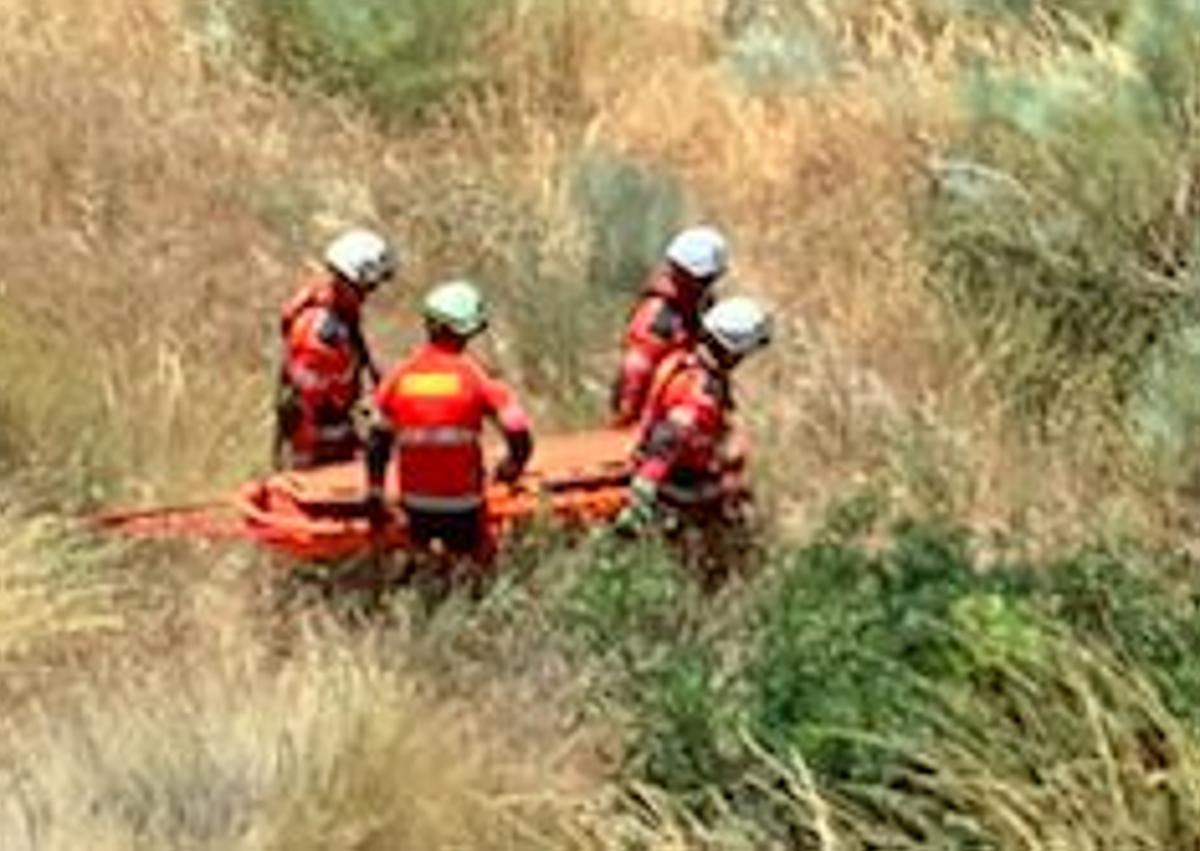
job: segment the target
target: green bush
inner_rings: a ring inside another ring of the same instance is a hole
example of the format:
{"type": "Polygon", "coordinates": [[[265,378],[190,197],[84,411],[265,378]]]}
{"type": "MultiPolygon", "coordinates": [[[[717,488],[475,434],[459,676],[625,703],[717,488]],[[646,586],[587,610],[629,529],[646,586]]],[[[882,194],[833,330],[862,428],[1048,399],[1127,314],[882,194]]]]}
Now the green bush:
{"type": "Polygon", "coordinates": [[[568,632],[590,653],[614,661],[622,672],[636,676],[654,667],[657,659],[670,649],[672,644],[685,638],[696,602],[694,594],[672,560],[669,551],[654,540],[633,545],[598,548],[594,562],[571,590],[562,610],[568,632]]]}
{"type": "Polygon", "coordinates": [[[271,79],[309,84],[329,94],[345,95],[366,105],[383,121],[415,119],[446,94],[486,78],[485,66],[474,58],[477,34],[498,4],[484,0],[357,0],[351,4],[334,0],[252,0],[236,11],[235,21],[248,38],[263,73],[271,79]]]}
{"type": "Polygon", "coordinates": [[[755,791],[762,749],[784,763],[798,754],[822,784],[842,789],[889,787],[913,771],[913,758],[969,706],[1018,700],[1023,672],[1049,670],[1064,642],[1113,654],[1154,683],[1177,718],[1200,724],[1200,665],[1191,658],[1200,639],[1200,601],[1186,561],[1152,552],[1090,550],[1052,564],[980,563],[972,537],[945,523],[906,523],[895,528],[891,545],[875,552],[840,534],[777,558],[764,580],[712,600],[698,596],[697,584],[674,568],[666,552],[653,545],[605,552],[574,585],[564,610],[569,631],[584,657],[602,662],[601,690],[609,713],[616,704],[628,717],[628,771],[700,803],[716,791],[759,813],[772,810],[755,791]]]}
{"type": "Polygon", "coordinates": [[[588,236],[588,260],[587,279],[597,294],[627,296],[632,294],[659,260],[670,236],[680,227],[685,212],[681,187],[673,177],[615,154],[589,149],[580,154],[570,166],[570,194],[574,206],[584,220],[588,236]]]}
{"type": "Polygon", "coordinates": [[[1043,584],[1046,604],[1053,616],[1089,642],[1103,642],[1152,679],[1172,711],[1194,724],[1200,724],[1200,662],[1195,651],[1200,645],[1200,591],[1186,577],[1182,582],[1168,583],[1162,578],[1167,566],[1190,572],[1195,566],[1171,556],[1160,556],[1147,569],[1135,570],[1129,565],[1129,556],[1101,549],[1080,554],[1046,569],[1043,584]]]}
{"type": "Polygon", "coordinates": [[[570,219],[579,226],[565,238],[561,222],[547,221],[530,212],[523,226],[505,245],[499,282],[505,293],[504,313],[513,326],[516,350],[528,389],[553,402],[555,410],[572,424],[593,424],[603,417],[615,348],[632,302],[682,216],[682,193],[674,178],[618,156],[591,151],[580,155],[565,165],[561,174],[570,204],[570,219]]]}
{"type": "Polygon", "coordinates": [[[739,722],[737,700],[723,680],[719,662],[712,647],[700,643],[680,642],[640,676],[631,697],[637,721],[630,744],[629,770],[650,782],[701,804],[709,791],[727,786],[736,779],[739,766],[737,728],[739,722]]]}
{"type": "Polygon", "coordinates": [[[728,778],[735,759],[737,702],[708,619],[713,614],[697,583],[683,573],[661,541],[652,541],[601,549],[592,565],[573,587],[562,609],[567,632],[588,656],[599,660],[609,673],[601,696],[604,702],[616,700],[634,717],[628,744],[627,770],[634,775],[682,795],[698,794],[728,778]]]}
{"type": "Polygon", "coordinates": [[[1135,379],[1131,394],[1128,414],[1130,429],[1136,443],[1157,479],[1174,487],[1196,488],[1200,483],[1200,457],[1195,442],[1200,430],[1200,328],[1194,322],[1184,325],[1159,340],[1145,358],[1135,379]]]}
{"type": "Polygon", "coordinates": [[[999,579],[977,576],[963,535],[950,527],[914,525],[901,529],[893,548],[874,558],[852,544],[823,544],[800,551],[783,567],[779,582],[761,612],[753,660],[745,671],[754,735],[783,756],[794,749],[823,777],[843,781],[880,781],[895,762],[893,749],[897,742],[919,740],[926,725],[924,711],[936,686],[962,688],[986,677],[985,667],[1006,656],[1009,640],[1026,642],[1024,616],[1016,603],[999,593],[999,579]]]}
{"type": "Polygon", "coordinates": [[[1200,193],[1188,176],[1199,164],[1191,140],[1200,88],[1195,20],[1180,4],[1146,0],[1131,5],[1121,20],[1120,43],[1128,49],[1129,67],[1076,42],[1075,30],[1064,23],[1053,60],[1032,71],[1013,72],[980,65],[963,90],[968,126],[947,159],[936,163],[937,188],[926,228],[935,260],[932,282],[955,312],[975,329],[985,350],[1005,367],[997,371],[1026,410],[1044,416],[1064,389],[1097,377],[1123,400],[1148,351],[1178,323],[1191,303],[1187,288],[1198,256],[1194,216],[1200,193]]]}
{"type": "Polygon", "coordinates": [[[823,26],[797,9],[778,17],[764,15],[743,21],[735,27],[727,46],[726,64],[732,76],[752,91],[769,91],[796,86],[813,85],[829,82],[837,74],[840,59],[836,35],[827,24],[823,26]]]}

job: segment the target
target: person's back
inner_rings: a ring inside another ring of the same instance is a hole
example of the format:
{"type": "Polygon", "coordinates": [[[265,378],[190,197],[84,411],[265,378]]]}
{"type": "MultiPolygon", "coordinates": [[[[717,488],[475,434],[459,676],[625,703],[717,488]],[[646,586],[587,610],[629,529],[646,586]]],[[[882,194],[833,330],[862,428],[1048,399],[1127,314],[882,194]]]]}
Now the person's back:
{"type": "Polygon", "coordinates": [[[699,330],[699,318],[709,299],[711,286],[726,271],[727,249],[723,236],[711,228],[692,228],[678,234],[668,246],[664,263],[644,286],[639,300],[631,312],[622,340],[622,352],[617,376],[613,384],[610,405],[614,426],[633,426],[641,416],[649,388],[659,364],[672,352],[694,348],[699,330]]]}
{"type": "Polygon", "coordinates": [[[372,431],[368,449],[368,514],[376,526],[383,519],[382,502],[383,484],[393,444],[397,445],[400,504],[407,517],[410,536],[418,547],[429,547],[436,539],[453,552],[485,558],[486,552],[484,489],[486,477],[481,442],[483,422],[494,421],[506,440],[508,454],[494,473],[498,480],[511,482],[518,478],[533,451],[528,416],[505,384],[489,376],[465,349],[468,341],[487,326],[482,301],[474,287],[464,282],[450,282],[432,290],[425,303],[429,341],[389,372],[375,393],[378,421],[372,431]]]}
{"type": "Polygon", "coordinates": [[[394,427],[399,450],[399,469],[403,506],[420,509],[449,510],[478,508],[481,503],[484,474],[480,437],[484,420],[511,405],[502,386],[488,378],[469,354],[443,342],[426,343],[385,377],[377,393],[377,405],[394,427]]]}
{"type": "Polygon", "coordinates": [[[360,322],[360,306],[356,299],[340,291],[346,288],[330,275],[322,275],[307,282],[295,299],[287,305],[281,317],[281,328],[285,350],[284,365],[287,377],[303,392],[311,394],[319,393],[327,403],[339,407],[348,407],[357,399],[360,387],[360,373],[370,365],[369,356],[362,341],[360,322]]]}

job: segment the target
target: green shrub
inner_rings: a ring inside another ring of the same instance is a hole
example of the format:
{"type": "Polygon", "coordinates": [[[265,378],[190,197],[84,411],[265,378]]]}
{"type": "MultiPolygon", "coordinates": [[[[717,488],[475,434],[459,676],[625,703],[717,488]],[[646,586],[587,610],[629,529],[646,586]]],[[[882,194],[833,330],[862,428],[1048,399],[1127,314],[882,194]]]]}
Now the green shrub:
{"type": "Polygon", "coordinates": [[[660,260],[664,247],[683,219],[684,207],[681,187],[673,177],[615,154],[589,149],[580,154],[570,166],[570,194],[574,206],[584,220],[588,236],[588,281],[599,297],[617,295],[624,297],[632,294],[642,283],[653,266],[660,260]]]}
{"type": "Polygon", "coordinates": [[[380,118],[389,121],[414,119],[447,94],[486,78],[486,70],[473,54],[478,32],[497,4],[483,0],[359,0],[351,4],[334,0],[252,0],[237,12],[236,20],[248,37],[263,73],[271,79],[309,84],[329,94],[345,95],[366,105],[380,118]]]}
{"type": "Polygon", "coordinates": [[[892,545],[874,554],[850,539],[824,541],[791,553],[772,568],[772,578],[726,609],[699,601],[659,552],[643,551],[606,556],[576,588],[571,609],[573,628],[591,654],[604,658],[623,685],[616,692],[634,717],[630,737],[632,765],[646,778],[672,789],[695,792],[713,784],[732,791],[742,785],[739,775],[757,762],[745,740],[757,741],[782,760],[797,752],[823,782],[836,784],[889,783],[908,769],[907,759],[957,708],[1004,693],[1014,672],[1049,663],[1053,634],[1111,649],[1155,681],[1178,716],[1200,720],[1200,669],[1189,650],[1200,641],[1200,620],[1194,595],[1173,593],[1163,580],[1143,575],[1143,561],[1162,566],[1159,554],[1085,552],[1055,565],[979,564],[971,538],[958,528],[940,523],[909,523],[897,527],[892,545]]]}
{"type": "Polygon", "coordinates": [[[726,64],[732,76],[752,91],[768,91],[800,85],[813,85],[828,82],[835,76],[841,58],[838,54],[837,38],[828,25],[822,26],[808,15],[794,11],[790,14],[778,18],[764,15],[741,25],[728,42],[726,64]]]}
{"type": "Polygon", "coordinates": [[[1066,388],[1098,378],[1122,400],[1148,351],[1177,324],[1190,303],[1187,284],[1197,259],[1194,214],[1200,195],[1190,177],[1198,163],[1190,140],[1196,114],[1196,27],[1180,5],[1147,1],[1131,5],[1120,31],[1132,67],[1084,47],[1072,47],[1074,31],[1064,24],[1053,61],[1034,71],[1015,72],[980,66],[963,89],[968,125],[949,159],[937,164],[938,188],[926,228],[935,259],[932,282],[957,315],[975,329],[986,352],[1004,366],[996,372],[1027,411],[1043,416],[1066,388]]]}
{"type": "MultiPolygon", "coordinates": [[[[920,707],[927,702],[927,690],[937,682],[962,683],[979,672],[974,667],[984,654],[972,654],[954,625],[956,616],[964,620],[962,604],[986,584],[976,576],[962,535],[950,528],[913,526],[901,530],[894,547],[875,558],[849,544],[822,544],[794,554],[761,612],[754,658],[746,673],[754,734],[781,755],[795,749],[823,777],[844,780],[880,780],[893,759],[888,742],[919,738],[924,725],[920,707]]],[[[973,636],[992,643],[1002,639],[984,623],[973,636]]]]}
{"type": "Polygon", "coordinates": [[[625,546],[597,548],[594,562],[571,591],[564,605],[563,614],[567,630],[589,653],[618,662],[619,670],[636,675],[655,666],[656,660],[675,642],[684,638],[695,601],[684,577],[673,562],[668,550],[655,541],[649,540],[625,546]]]}
{"type": "Polygon", "coordinates": [[[524,581],[539,590],[509,594],[486,605],[484,620],[453,626],[454,632],[482,629],[476,652],[514,656],[510,648],[535,647],[554,654],[588,686],[593,713],[620,736],[623,781],[659,788],[699,826],[752,825],[765,842],[812,833],[812,803],[796,800],[802,789],[836,802],[834,824],[847,831],[868,823],[874,836],[902,836],[896,847],[923,847],[917,838],[939,837],[947,848],[1000,848],[1007,833],[993,796],[970,793],[972,778],[1018,784],[1040,818],[1064,818],[1060,828],[1086,832],[1086,824],[1057,810],[1048,796],[1068,807],[1102,794],[1091,762],[1112,741],[1142,811],[1126,813],[1113,828],[1128,832],[1141,823],[1165,830],[1137,779],[1161,747],[1174,755],[1200,728],[1200,664],[1193,660],[1200,637],[1200,591],[1190,559],[1129,544],[1087,549],[1054,561],[1016,562],[985,560],[973,536],[949,522],[906,522],[893,526],[886,544],[879,546],[879,497],[865,493],[831,515],[831,528],[808,546],[774,554],[759,579],[707,597],[661,541],[598,540],[563,562],[552,541],[531,541],[532,552],[554,575],[530,563],[524,581]],[[1096,712],[1103,728],[1093,727],[1087,713],[1096,712]]]}
{"type": "Polygon", "coordinates": [[[737,701],[709,621],[713,613],[701,596],[696,578],[685,575],[661,541],[651,541],[600,548],[592,565],[573,587],[562,608],[566,631],[588,656],[599,661],[609,673],[598,697],[610,711],[613,699],[634,717],[627,744],[627,772],[683,796],[697,794],[729,777],[736,755],[737,701]]]}
{"type": "MultiPolygon", "coordinates": [[[[1200,723],[1200,662],[1195,653],[1200,644],[1200,591],[1192,584],[1168,584],[1161,575],[1174,557],[1160,556],[1142,571],[1130,566],[1129,556],[1103,549],[1079,554],[1046,570],[1044,582],[1047,604],[1054,616],[1086,640],[1109,646],[1152,679],[1172,711],[1194,724],[1200,723]]],[[[1189,572],[1195,567],[1185,562],[1178,566],[1189,572]]]]}
{"type": "Polygon", "coordinates": [[[1200,482],[1200,451],[1196,444],[1200,429],[1200,327],[1192,322],[1163,337],[1148,354],[1135,378],[1131,393],[1128,416],[1131,433],[1157,480],[1175,487],[1195,488],[1200,482]]]}
{"type": "Polygon", "coordinates": [[[701,643],[681,642],[673,647],[636,680],[637,687],[631,693],[636,725],[630,745],[630,771],[656,785],[701,803],[708,791],[728,785],[735,780],[740,761],[737,752],[740,745],[737,736],[738,714],[737,701],[722,678],[719,661],[712,648],[701,643]]]}

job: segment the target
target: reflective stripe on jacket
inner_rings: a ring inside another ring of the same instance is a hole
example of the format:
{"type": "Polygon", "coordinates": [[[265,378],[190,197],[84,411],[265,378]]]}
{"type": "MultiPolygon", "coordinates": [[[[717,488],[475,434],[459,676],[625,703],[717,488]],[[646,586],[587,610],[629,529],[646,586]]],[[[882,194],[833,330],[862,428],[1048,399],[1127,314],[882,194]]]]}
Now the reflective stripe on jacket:
{"type": "Polygon", "coordinates": [[[415,509],[449,511],[478,507],[482,501],[484,474],[480,436],[484,419],[496,420],[506,433],[527,432],[530,421],[511,392],[503,383],[488,376],[470,355],[431,342],[423,346],[386,376],[376,392],[376,405],[396,435],[402,503],[415,509]]]}

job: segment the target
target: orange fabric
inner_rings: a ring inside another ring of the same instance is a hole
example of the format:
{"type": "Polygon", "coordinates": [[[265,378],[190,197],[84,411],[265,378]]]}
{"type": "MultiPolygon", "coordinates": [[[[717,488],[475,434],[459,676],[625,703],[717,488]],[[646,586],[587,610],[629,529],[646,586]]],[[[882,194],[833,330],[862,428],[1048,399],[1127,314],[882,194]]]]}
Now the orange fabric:
{"type": "Polygon", "coordinates": [[[612,406],[615,426],[625,426],[635,424],[641,415],[654,374],[660,364],[673,352],[692,348],[696,342],[699,326],[699,293],[676,278],[669,266],[655,273],[644,287],[642,297],[632,311],[624,334],[619,372],[613,391],[612,406]]]}
{"type": "Polygon", "coordinates": [[[286,340],[287,353],[286,372],[289,379],[307,405],[314,407],[326,406],[339,411],[349,409],[357,400],[360,390],[361,356],[354,346],[346,323],[334,312],[326,308],[310,308],[302,313],[292,324],[286,340]]]}
{"type": "Polygon", "coordinates": [[[494,420],[508,433],[529,431],[529,419],[507,386],[487,375],[469,354],[431,343],[421,347],[386,376],[376,392],[376,403],[396,434],[398,445],[398,466],[403,502],[414,507],[436,510],[462,510],[482,503],[484,472],[480,435],[484,419],[494,420]]]}
{"type": "MultiPolygon", "coordinates": [[[[138,510],[106,511],[89,519],[103,529],[132,536],[245,538],[300,559],[341,559],[364,555],[379,549],[403,549],[411,546],[404,523],[389,524],[382,532],[371,530],[364,517],[353,510],[362,500],[362,462],[350,462],[297,473],[293,472],[252,481],[211,505],[138,510]]],[[[602,431],[544,436],[540,441],[537,456],[526,472],[520,489],[495,484],[487,489],[486,515],[490,534],[501,538],[537,518],[548,516],[567,527],[611,521],[627,502],[629,434],[602,431]]]]}
{"type": "Polygon", "coordinates": [[[293,322],[304,312],[310,308],[323,308],[332,310],[348,322],[355,324],[360,323],[362,298],[354,288],[331,273],[323,269],[310,271],[295,294],[284,306],[281,312],[281,333],[286,337],[293,322]]]}
{"type": "Polygon", "coordinates": [[[280,325],[284,348],[282,379],[294,392],[298,406],[296,423],[287,436],[293,466],[304,467],[352,458],[361,445],[353,426],[351,412],[361,393],[361,373],[369,365],[361,341],[361,297],[353,287],[326,271],[314,272],[282,310],[280,325]]]}
{"type": "Polygon", "coordinates": [[[732,408],[726,375],[705,363],[692,351],[678,351],[664,360],[655,376],[642,421],[636,474],[659,485],[673,481],[697,489],[719,482],[722,475],[722,447],[728,432],[728,415],[732,408]]]}

